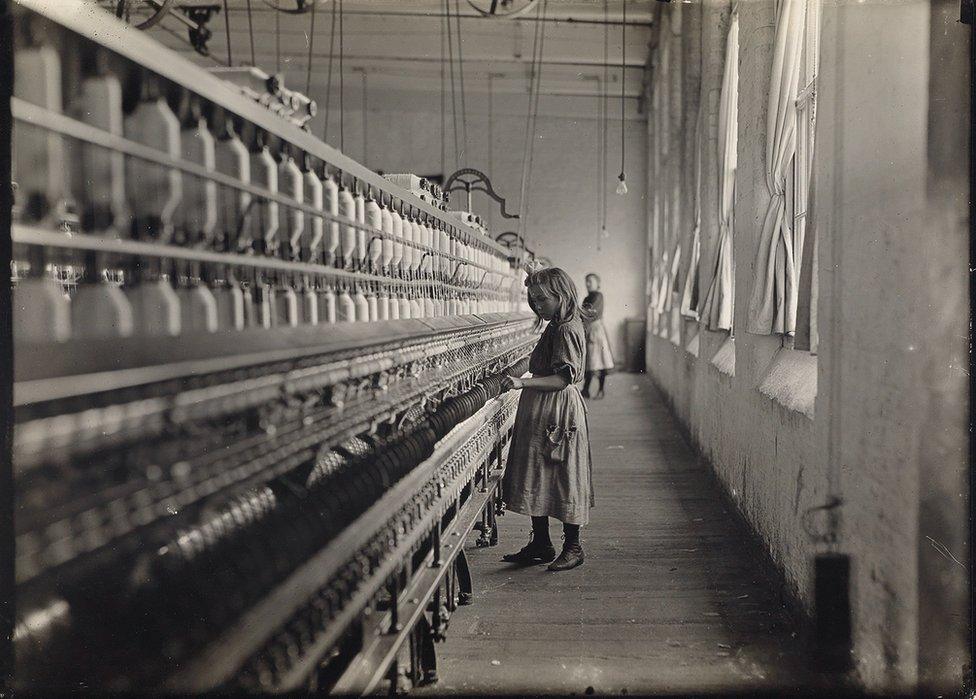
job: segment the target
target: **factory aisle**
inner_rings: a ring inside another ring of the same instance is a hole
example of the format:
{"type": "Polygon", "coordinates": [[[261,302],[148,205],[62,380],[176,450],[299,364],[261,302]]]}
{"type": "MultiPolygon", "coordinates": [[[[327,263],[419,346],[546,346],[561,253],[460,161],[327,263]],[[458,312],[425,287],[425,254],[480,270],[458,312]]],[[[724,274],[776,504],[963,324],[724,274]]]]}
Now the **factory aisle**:
{"type": "MultiPolygon", "coordinates": [[[[502,553],[518,549],[528,540],[529,519],[510,513],[499,519],[499,547],[476,549],[474,534],[467,541],[475,589],[475,603],[457,610],[448,631],[448,642],[438,646],[440,681],[420,693],[647,693],[799,687],[805,685],[805,659],[746,545],[744,533],[735,528],[713,484],[680,434],[657,389],[645,376],[620,374],[610,378],[607,400],[589,402],[597,505],[584,532],[585,566],[565,573],[549,573],[544,566],[518,569],[500,561],[502,553]]],[[[554,521],[551,530],[558,549],[561,534],[554,521]]]]}

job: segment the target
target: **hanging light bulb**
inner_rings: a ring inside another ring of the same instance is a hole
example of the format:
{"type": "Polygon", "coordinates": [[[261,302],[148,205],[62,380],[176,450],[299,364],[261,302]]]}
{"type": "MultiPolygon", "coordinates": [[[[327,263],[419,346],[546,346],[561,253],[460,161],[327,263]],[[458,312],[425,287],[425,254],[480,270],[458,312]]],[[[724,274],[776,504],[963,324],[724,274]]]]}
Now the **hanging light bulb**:
{"type": "Polygon", "coordinates": [[[624,171],[623,173],[622,171],[618,177],[619,182],[616,188],[616,195],[623,195],[627,194],[628,190],[626,183],[624,171]]]}
{"type": "Polygon", "coordinates": [[[621,122],[620,126],[621,136],[621,174],[618,176],[619,182],[615,190],[617,195],[626,195],[628,191],[625,178],[625,132],[624,128],[625,124],[625,86],[626,64],[626,9],[627,1],[623,0],[622,9],[623,18],[622,25],[622,51],[621,74],[621,95],[620,112],[621,122]]]}
{"type": "Polygon", "coordinates": [[[611,236],[610,235],[605,225],[602,228],[601,232],[601,236],[603,239],[607,239],[611,236]]]}

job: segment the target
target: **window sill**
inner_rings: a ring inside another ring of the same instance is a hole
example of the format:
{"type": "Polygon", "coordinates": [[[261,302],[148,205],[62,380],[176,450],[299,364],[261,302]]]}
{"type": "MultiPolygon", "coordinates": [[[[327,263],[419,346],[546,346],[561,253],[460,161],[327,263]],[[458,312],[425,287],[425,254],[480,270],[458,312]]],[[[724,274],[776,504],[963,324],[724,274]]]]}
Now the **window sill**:
{"type": "Polygon", "coordinates": [[[720,373],[731,377],[735,377],[735,348],[734,339],[730,335],[712,358],[711,363],[720,373]]]}
{"type": "Polygon", "coordinates": [[[801,413],[812,420],[814,416],[814,409],[817,392],[817,357],[807,352],[785,349],[780,349],[774,357],[768,370],[758,386],[759,392],[791,411],[801,413]]]}

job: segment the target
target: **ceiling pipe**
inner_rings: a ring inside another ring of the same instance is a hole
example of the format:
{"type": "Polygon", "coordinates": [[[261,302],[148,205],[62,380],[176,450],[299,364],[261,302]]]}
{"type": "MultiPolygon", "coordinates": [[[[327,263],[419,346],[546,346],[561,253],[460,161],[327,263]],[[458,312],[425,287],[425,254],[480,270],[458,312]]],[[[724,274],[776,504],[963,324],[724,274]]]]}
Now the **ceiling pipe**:
{"type": "MultiPolygon", "coordinates": [[[[443,12],[435,12],[392,10],[356,10],[344,8],[344,14],[348,17],[358,16],[369,17],[414,17],[419,18],[442,19],[447,15],[443,12]]],[[[623,23],[622,13],[613,13],[606,22],[601,18],[588,19],[570,15],[559,16],[545,19],[548,22],[560,22],[573,24],[618,25],[623,23]]],[[[627,21],[628,26],[649,27],[653,25],[653,17],[647,16],[636,19],[630,16],[627,21]]],[[[460,14],[461,19],[493,21],[474,12],[465,12],[460,14]]],[[[538,23],[539,19],[533,16],[522,16],[510,19],[514,22],[538,23]]],[[[271,13],[276,11],[268,7],[256,4],[253,9],[253,14],[271,13]]],[[[191,7],[203,3],[183,2],[181,6],[191,7]]],[[[231,8],[232,14],[245,12],[243,8],[231,8]]],[[[451,17],[457,17],[452,11],[451,17]]]]}

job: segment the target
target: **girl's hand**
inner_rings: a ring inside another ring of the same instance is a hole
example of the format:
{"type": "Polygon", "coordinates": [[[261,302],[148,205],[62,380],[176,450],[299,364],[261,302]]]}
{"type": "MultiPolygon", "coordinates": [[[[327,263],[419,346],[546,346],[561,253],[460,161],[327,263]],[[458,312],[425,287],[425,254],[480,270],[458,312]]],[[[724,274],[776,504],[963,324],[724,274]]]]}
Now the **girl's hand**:
{"type": "Polygon", "coordinates": [[[501,387],[502,393],[511,390],[521,389],[523,387],[521,379],[505,375],[502,380],[501,387]]]}

